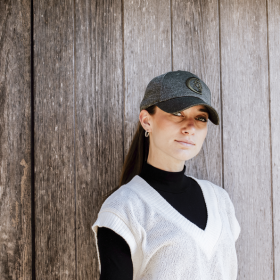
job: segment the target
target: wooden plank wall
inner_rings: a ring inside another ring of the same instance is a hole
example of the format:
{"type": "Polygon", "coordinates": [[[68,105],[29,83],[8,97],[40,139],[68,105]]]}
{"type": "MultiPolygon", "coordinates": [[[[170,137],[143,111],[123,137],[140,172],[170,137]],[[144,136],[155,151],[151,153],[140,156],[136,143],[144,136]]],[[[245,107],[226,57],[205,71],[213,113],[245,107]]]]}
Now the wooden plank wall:
{"type": "Polygon", "coordinates": [[[273,229],[272,233],[273,255],[274,256],[273,263],[274,273],[275,279],[280,279],[280,204],[280,138],[280,113],[279,109],[280,101],[280,96],[279,92],[280,86],[280,72],[279,68],[280,62],[280,36],[279,32],[280,24],[280,2],[276,0],[270,0],[267,2],[268,26],[268,34],[269,56],[269,82],[270,104],[270,115],[271,137],[271,160],[272,174],[271,178],[272,182],[272,190],[271,199],[273,218],[273,229]]]}
{"type": "Polygon", "coordinates": [[[0,280],[21,279],[32,279],[32,252],[31,205],[31,163],[32,151],[31,142],[31,82],[31,31],[30,12],[31,10],[30,1],[25,0],[21,1],[0,1],[0,280]]]}
{"type": "Polygon", "coordinates": [[[75,5],[75,34],[76,38],[75,53],[75,148],[76,163],[75,161],[77,206],[76,221],[77,279],[98,279],[98,267],[94,239],[91,227],[101,205],[102,198],[106,192],[114,188],[119,179],[119,175],[123,162],[123,60],[122,19],[122,6],[120,0],[80,1],[76,0],[75,5]]]}
{"type": "Polygon", "coordinates": [[[280,6],[277,0],[231,0],[196,1],[192,0],[109,0],[88,0],[38,1],[24,0],[19,3],[15,1],[0,2],[0,279],[99,279],[96,251],[91,226],[96,219],[102,197],[118,183],[121,169],[138,121],[139,105],[148,82],[155,76],[170,70],[188,70],[197,74],[208,84],[212,92],[212,104],[218,110],[221,120],[220,127],[209,122],[208,136],[199,155],[186,163],[186,173],[200,178],[207,179],[225,188],[229,193],[235,206],[236,214],[241,226],[241,234],[236,244],[239,268],[238,279],[280,279],[280,182],[280,127],[279,123],[280,53],[280,6]],[[34,88],[34,119],[32,115],[31,88],[34,88]],[[34,56],[31,57],[31,31],[33,27],[34,56]],[[31,26],[31,7],[33,7],[33,26],[31,26]],[[34,84],[30,76],[34,68],[34,84]],[[35,161],[31,166],[33,153],[35,161]],[[33,216],[35,225],[31,223],[33,216]]]}
{"type": "Polygon", "coordinates": [[[224,186],[230,194],[236,209],[236,215],[242,227],[242,232],[236,244],[239,260],[239,277],[245,279],[249,274],[251,279],[273,279],[273,250],[272,227],[271,178],[271,142],[268,75],[267,15],[266,10],[266,2],[261,0],[240,1],[234,0],[230,2],[222,0],[220,8],[221,36],[221,70],[222,92],[223,128],[224,186]]]}
{"type": "Polygon", "coordinates": [[[34,99],[35,135],[34,139],[35,161],[35,258],[36,275],[38,279],[76,279],[75,255],[76,245],[75,181],[74,140],[75,131],[74,124],[74,80],[73,49],[74,45],[73,14],[73,3],[69,1],[62,1],[58,2],[54,0],[47,2],[43,0],[34,2],[34,84],[35,94],[34,99]]]}

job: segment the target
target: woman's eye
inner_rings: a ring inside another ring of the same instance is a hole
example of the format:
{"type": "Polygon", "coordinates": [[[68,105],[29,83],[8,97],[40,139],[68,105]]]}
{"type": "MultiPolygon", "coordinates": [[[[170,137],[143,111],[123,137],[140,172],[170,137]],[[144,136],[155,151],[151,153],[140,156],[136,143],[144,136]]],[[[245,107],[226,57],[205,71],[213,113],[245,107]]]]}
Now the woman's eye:
{"type": "MultiPolygon", "coordinates": [[[[207,122],[209,120],[205,117],[198,117],[197,119],[203,122],[207,122]]],[[[175,113],[172,113],[174,116],[185,117],[179,112],[175,113]]]]}
{"type": "Polygon", "coordinates": [[[177,116],[181,116],[183,115],[179,112],[175,113],[173,113],[173,115],[177,116]]]}
{"type": "Polygon", "coordinates": [[[208,120],[204,117],[198,117],[197,119],[204,121],[202,122],[207,122],[208,120]]]}

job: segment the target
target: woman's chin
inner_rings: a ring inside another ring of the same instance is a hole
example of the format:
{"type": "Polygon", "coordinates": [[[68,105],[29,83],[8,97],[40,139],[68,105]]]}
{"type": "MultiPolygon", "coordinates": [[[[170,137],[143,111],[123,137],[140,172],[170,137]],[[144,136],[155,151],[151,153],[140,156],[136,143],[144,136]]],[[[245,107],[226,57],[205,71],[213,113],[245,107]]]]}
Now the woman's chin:
{"type": "Polygon", "coordinates": [[[174,157],[178,160],[182,161],[186,161],[191,159],[197,155],[198,154],[193,151],[183,150],[179,151],[178,154],[177,152],[175,157],[173,153],[173,157],[174,157]]]}

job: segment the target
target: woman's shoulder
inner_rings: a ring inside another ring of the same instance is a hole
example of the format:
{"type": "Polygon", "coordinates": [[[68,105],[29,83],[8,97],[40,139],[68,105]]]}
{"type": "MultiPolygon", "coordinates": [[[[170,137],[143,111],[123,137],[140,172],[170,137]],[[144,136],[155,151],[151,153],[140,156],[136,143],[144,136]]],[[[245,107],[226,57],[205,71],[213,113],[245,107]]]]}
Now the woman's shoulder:
{"type": "Polygon", "coordinates": [[[227,190],[222,187],[218,185],[213,183],[213,182],[208,181],[213,187],[216,193],[223,199],[226,204],[230,203],[231,205],[232,203],[232,201],[229,194],[227,190]]]}
{"type": "Polygon", "coordinates": [[[197,181],[197,183],[206,187],[212,187],[217,197],[223,201],[228,202],[229,199],[231,201],[229,194],[224,188],[219,185],[212,182],[208,180],[204,179],[199,179],[193,176],[187,175],[197,181]]]}
{"type": "Polygon", "coordinates": [[[203,184],[206,186],[212,186],[212,187],[215,191],[218,194],[222,196],[227,196],[229,195],[227,191],[222,187],[221,186],[214,183],[208,180],[204,179],[199,179],[193,176],[187,175],[190,177],[198,181],[198,183],[203,184]]]}
{"type": "Polygon", "coordinates": [[[220,186],[208,180],[197,179],[199,183],[204,184],[211,185],[215,192],[221,207],[224,209],[227,214],[230,224],[235,241],[236,241],[241,231],[241,228],[239,223],[236,217],[236,214],[235,207],[230,196],[230,195],[227,190],[220,186]]]}
{"type": "Polygon", "coordinates": [[[211,186],[213,189],[219,193],[223,193],[222,194],[226,192],[226,190],[225,190],[220,186],[208,180],[204,179],[200,179],[190,175],[186,175],[189,177],[193,179],[199,184],[204,186],[207,187],[211,186]]]}
{"type": "Polygon", "coordinates": [[[106,199],[103,203],[100,209],[100,212],[105,211],[109,209],[122,210],[126,210],[131,209],[137,205],[139,204],[140,198],[139,192],[139,188],[141,188],[141,180],[139,180],[139,176],[135,175],[128,183],[122,185],[115,191],[109,196],[106,199]]]}

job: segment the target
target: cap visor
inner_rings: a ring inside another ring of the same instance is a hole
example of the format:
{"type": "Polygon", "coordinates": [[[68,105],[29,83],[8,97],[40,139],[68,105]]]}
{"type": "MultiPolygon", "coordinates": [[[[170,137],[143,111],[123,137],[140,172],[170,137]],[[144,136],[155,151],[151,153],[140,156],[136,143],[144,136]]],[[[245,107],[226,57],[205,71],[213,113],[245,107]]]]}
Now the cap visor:
{"type": "Polygon", "coordinates": [[[210,121],[216,125],[220,124],[219,123],[219,117],[217,111],[210,105],[201,99],[196,97],[188,96],[184,96],[182,97],[174,98],[155,104],[157,106],[162,110],[168,113],[174,113],[183,111],[191,107],[198,105],[204,105],[209,111],[209,117],[210,121]]]}

